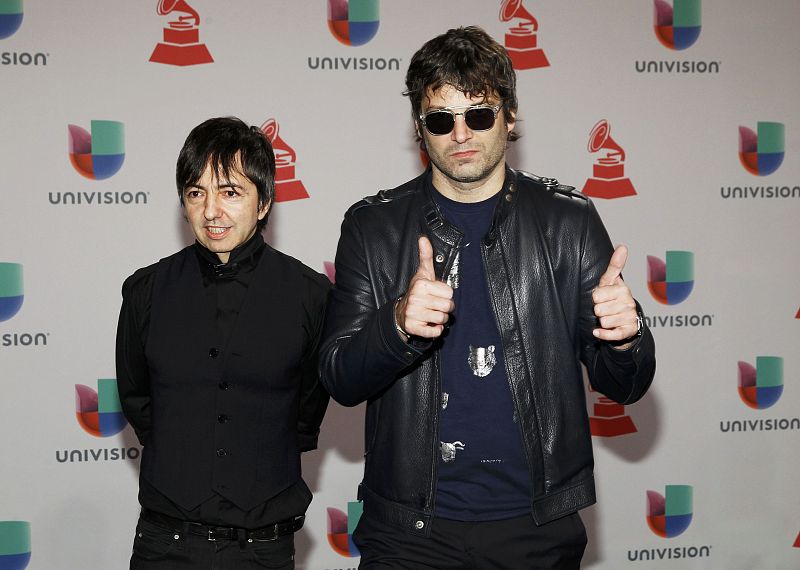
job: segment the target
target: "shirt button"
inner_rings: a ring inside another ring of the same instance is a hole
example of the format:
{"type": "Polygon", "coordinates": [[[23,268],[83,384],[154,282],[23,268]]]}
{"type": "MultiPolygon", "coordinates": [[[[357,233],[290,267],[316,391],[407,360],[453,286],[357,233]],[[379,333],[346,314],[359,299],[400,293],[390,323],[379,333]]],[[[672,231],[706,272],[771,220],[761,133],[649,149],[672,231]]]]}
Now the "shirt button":
{"type": "Polygon", "coordinates": [[[219,457],[223,457],[227,455],[227,453],[225,449],[224,449],[221,448],[216,451],[216,455],[219,457]]]}
{"type": "Polygon", "coordinates": [[[226,381],[221,381],[218,386],[220,390],[226,391],[227,390],[230,388],[230,384],[226,381]]]}
{"type": "Polygon", "coordinates": [[[222,414],[218,415],[217,419],[220,424],[223,424],[229,421],[229,417],[225,414],[222,414]]]}
{"type": "Polygon", "coordinates": [[[424,527],[424,522],[421,520],[419,520],[415,522],[415,528],[419,530],[423,529],[424,527]]]}
{"type": "Polygon", "coordinates": [[[209,357],[213,358],[217,358],[219,354],[219,350],[216,348],[213,348],[209,349],[209,357]]]}

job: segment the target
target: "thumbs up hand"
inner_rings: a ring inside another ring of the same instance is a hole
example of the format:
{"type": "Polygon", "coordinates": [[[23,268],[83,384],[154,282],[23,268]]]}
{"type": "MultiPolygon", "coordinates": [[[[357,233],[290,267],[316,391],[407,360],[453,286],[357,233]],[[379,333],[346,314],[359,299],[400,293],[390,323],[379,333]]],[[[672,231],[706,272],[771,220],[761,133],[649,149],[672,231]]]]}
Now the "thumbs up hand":
{"type": "Polygon", "coordinates": [[[449,313],[453,311],[455,306],[452,300],[453,290],[449,285],[436,279],[433,263],[433,248],[427,237],[421,236],[418,241],[419,251],[419,266],[416,273],[411,278],[406,293],[400,298],[395,307],[395,318],[397,326],[410,336],[415,336],[432,339],[441,335],[449,318],[449,313]]]}
{"type": "MultiPolygon", "coordinates": [[[[599,327],[593,330],[594,336],[604,341],[620,341],[634,337],[638,331],[636,304],[630,290],[623,280],[621,274],[627,260],[628,249],[622,244],[614,252],[606,270],[599,280],[598,285],[593,292],[594,312],[599,320],[599,327]]],[[[629,344],[616,347],[622,349],[627,348],[629,344]]]]}

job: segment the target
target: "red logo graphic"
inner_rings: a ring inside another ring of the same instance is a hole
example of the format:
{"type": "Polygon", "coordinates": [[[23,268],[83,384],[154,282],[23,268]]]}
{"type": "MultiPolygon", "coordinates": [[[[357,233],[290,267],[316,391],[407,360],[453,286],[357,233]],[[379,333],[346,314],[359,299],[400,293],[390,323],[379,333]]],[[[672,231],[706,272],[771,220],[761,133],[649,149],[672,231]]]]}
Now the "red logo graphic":
{"type": "Polygon", "coordinates": [[[279,125],[275,119],[269,119],[262,125],[261,129],[272,145],[275,156],[276,168],[276,192],[275,201],[280,202],[310,198],[302,182],[295,178],[296,153],[279,135],[279,125]]]}
{"type": "Polygon", "coordinates": [[[329,261],[324,261],[323,264],[325,272],[328,278],[331,283],[335,284],[335,278],[336,272],[334,263],[329,261]]]}
{"type": "Polygon", "coordinates": [[[427,169],[430,163],[430,159],[425,145],[424,140],[420,140],[419,145],[419,153],[420,159],[424,169],[427,169]]]}
{"type": "Polygon", "coordinates": [[[793,545],[793,547],[798,548],[800,548],[800,533],[799,533],[793,545]]]}
{"type": "Polygon", "coordinates": [[[624,176],[625,151],[610,137],[610,126],[607,120],[601,120],[593,128],[590,134],[588,145],[589,153],[595,153],[603,149],[608,150],[605,154],[596,160],[593,166],[594,177],[588,179],[582,191],[587,196],[608,199],[636,195],[636,192],[630,180],[624,176]]]}
{"type": "Polygon", "coordinates": [[[800,319],[800,307],[797,312],[795,317],[796,319],[800,319]]]}
{"type": "MultiPolygon", "coordinates": [[[[607,397],[600,396],[593,405],[593,415],[589,417],[590,423],[590,431],[593,436],[606,437],[612,437],[634,433],[638,431],[632,419],[625,414],[624,406],[615,402],[607,397]]],[[[589,384],[589,392],[593,394],[597,392],[589,384]]]]}
{"type": "Polygon", "coordinates": [[[510,57],[514,69],[521,70],[550,66],[549,62],[543,50],[537,47],[537,39],[538,23],[535,17],[528,12],[522,5],[522,0],[504,0],[501,6],[500,21],[507,22],[515,18],[522,21],[517,25],[510,28],[505,35],[505,47],[510,57]]]}
{"type": "Polygon", "coordinates": [[[210,63],[214,61],[206,45],[199,42],[199,33],[200,15],[183,0],[159,0],[157,11],[158,15],[166,15],[175,12],[181,13],[177,20],[170,21],[163,31],[163,42],[158,43],[148,61],[159,63],[182,66],[210,63]]]}

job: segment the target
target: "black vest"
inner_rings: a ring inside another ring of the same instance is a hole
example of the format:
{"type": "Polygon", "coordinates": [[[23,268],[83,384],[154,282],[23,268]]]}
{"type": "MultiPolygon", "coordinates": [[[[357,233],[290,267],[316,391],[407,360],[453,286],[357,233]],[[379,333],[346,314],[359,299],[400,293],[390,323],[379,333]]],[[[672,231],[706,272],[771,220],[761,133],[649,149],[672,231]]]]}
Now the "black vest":
{"type": "Polygon", "coordinates": [[[215,326],[216,307],[208,302],[196,254],[191,246],[159,262],[153,289],[150,327],[145,351],[150,372],[152,429],[143,451],[141,470],[143,476],[164,495],[185,509],[191,509],[218,493],[242,509],[253,508],[299,480],[300,461],[297,443],[297,416],[299,401],[299,365],[310,342],[302,329],[302,278],[296,261],[266,246],[253,276],[227,346],[221,346],[221,336],[215,326]]]}

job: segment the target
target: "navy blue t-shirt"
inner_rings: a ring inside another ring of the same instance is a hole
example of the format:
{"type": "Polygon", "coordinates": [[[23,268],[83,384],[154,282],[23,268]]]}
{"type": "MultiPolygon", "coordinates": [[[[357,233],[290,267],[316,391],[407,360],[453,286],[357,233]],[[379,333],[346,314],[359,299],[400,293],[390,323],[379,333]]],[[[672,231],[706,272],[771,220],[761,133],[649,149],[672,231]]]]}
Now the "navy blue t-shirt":
{"type": "Polygon", "coordinates": [[[454,289],[455,308],[440,351],[442,394],[442,409],[440,413],[440,454],[434,512],[436,517],[465,521],[501,520],[530,513],[530,477],[507,377],[501,342],[489,293],[480,242],[489,229],[499,194],[479,203],[454,202],[432,189],[435,200],[447,221],[465,233],[460,250],[447,280],[454,289]]]}

